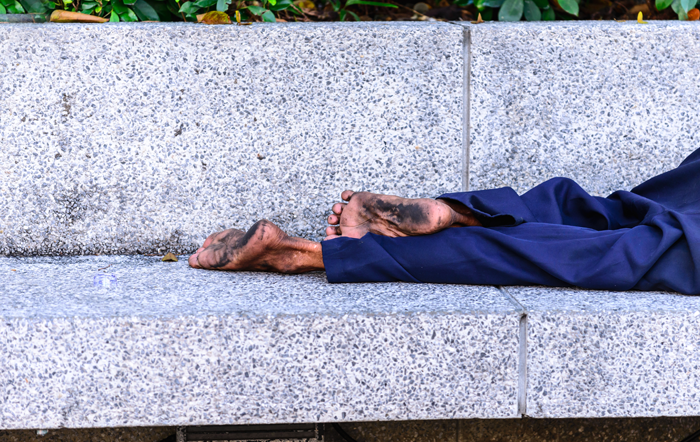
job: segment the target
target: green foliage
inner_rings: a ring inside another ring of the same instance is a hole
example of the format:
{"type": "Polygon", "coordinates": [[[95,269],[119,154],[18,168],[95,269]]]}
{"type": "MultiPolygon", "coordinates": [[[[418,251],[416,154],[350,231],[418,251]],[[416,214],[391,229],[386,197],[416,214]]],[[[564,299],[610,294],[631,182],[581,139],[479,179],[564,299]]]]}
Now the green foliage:
{"type": "MultiPolygon", "coordinates": [[[[498,21],[520,21],[523,17],[528,21],[550,21],[555,20],[555,12],[548,0],[475,0],[475,5],[479,11],[487,11],[487,8],[499,8],[498,13],[498,21]]],[[[578,16],[579,12],[579,7],[578,0],[558,0],[559,6],[568,13],[574,16],[578,16]]],[[[482,12],[482,18],[485,20],[490,20],[485,16],[482,12]]]]}
{"type": "MultiPolygon", "coordinates": [[[[112,22],[161,21],[197,21],[197,17],[209,12],[218,11],[237,16],[241,21],[277,22],[277,16],[289,20],[290,16],[326,20],[334,18],[335,14],[328,15],[328,5],[337,13],[338,20],[360,20],[359,13],[368,14],[366,8],[399,8],[389,0],[300,0],[262,0],[0,0],[0,14],[49,14],[54,10],[65,10],[103,17],[112,22]]],[[[496,20],[505,21],[545,21],[574,19],[579,16],[580,4],[590,0],[448,0],[449,4],[469,9],[472,14],[480,13],[484,21],[496,20]]],[[[699,0],[654,0],[657,11],[661,11],[670,7],[678,16],[679,20],[688,20],[688,13],[698,6],[699,0]]],[[[431,0],[431,5],[437,7],[438,0],[431,0]]],[[[697,17],[697,11],[692,11],[691,17],[697,17]]]]}
{"type": "Polygon", "coordinates": [[[661,11],[671,6],[672,10],[678,15],[679,20],[688,20],[688,13],[697,6],[698,0],[656,0],[655,5],[657,10],[661,11]]]}
{"type": "Polygon", "coordinates": [[[519,21],[522,16],[524,8],[524,0],[505,0],[501,7],[499,11],[498,17],[500,21],[519,21]]]}
{"type": "Polygon", "coordinates": [[[395,5],[387,3],[370,1],[360,0],[347,0],[344,6],[340,5],[342,0],[330,0],[330,3],[334,10],[334,11],[338,13],[340,21],[345,21],[348,15],[348,14],[352,17],[357,21],[361,21],[360,20],[359,16],[355,13],[347,9],[349,6],[358,5],[362,5],[380,7],[399,8],[395,5]]]}

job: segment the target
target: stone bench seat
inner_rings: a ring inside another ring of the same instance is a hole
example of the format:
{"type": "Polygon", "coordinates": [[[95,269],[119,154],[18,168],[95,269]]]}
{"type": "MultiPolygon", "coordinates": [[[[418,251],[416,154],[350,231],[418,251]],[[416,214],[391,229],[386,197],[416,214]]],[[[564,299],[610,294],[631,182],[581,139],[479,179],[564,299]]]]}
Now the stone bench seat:
{"type": "Polygon", "coordinates": [[[219,425],[481,418],[659,416],[698,415],[700,299],[668,293],[603,292],[550,288],[491,287],[429,284],[328,284],[323,273],[290,276],[261,273],[214,272],[189,268],[183,256],[178,263],[163,262],[156,256],[108,256],[0,258],[0,384],[3,394],[0,412],[0,428],[28,428],[219,425]]]}

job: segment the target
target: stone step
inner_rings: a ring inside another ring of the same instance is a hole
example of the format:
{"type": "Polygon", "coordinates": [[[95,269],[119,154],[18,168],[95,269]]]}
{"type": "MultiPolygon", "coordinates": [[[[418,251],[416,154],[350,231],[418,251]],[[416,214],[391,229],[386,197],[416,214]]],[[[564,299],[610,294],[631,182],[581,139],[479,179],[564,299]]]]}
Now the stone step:
{"type": "Polygon", "coordinates": [[[185,259],[170,264],[148,256],[0,258],[0,383],[4,396],[0,408],[0,429],[208,425],[510,418],[523,415],[540,418],[698,416],[700,376],[696,361],[700,359],[700,299],[671,293],[601,292],[571,289],[412,284],[328,284],[323,273],[295,276],[259,273],[213,272],[188,268],[185,259]]]}
{"type": "Polygon", "coordinates": [[[0,258],[0,392],[0,429],[32,428],[205,425],[517,417],[520,308],[496,288],[452,285],[380,284],[328,284],[323,273],[295,277],[261,273],[215,272],[188,268],[185,258],[176,263],[162,263],[157,257],[103,256],[79,257],[0,258]],[[95,285],[95,279],[106,280],[112,274],[116,286],[95,285]]]}

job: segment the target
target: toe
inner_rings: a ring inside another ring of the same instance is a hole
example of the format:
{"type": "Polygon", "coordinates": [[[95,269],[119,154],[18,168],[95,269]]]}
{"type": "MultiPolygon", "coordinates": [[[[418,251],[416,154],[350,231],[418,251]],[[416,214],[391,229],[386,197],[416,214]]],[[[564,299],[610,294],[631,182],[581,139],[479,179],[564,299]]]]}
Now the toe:
{"type": "Polygon", "coordinates": [[[215,241],[223,234],[227,231],[221,231],[219,232],[215,232],[208,236],[201,248],[202,249],[204,249],[208,247],[215,241]]]}
{"type": "Polygon", "coordinates": [[[327,218],[328,224],[335,225],[339,224],[340,220],[340,217],[337,215],[331,215],[327,218]]]}
{"type": "Polygon", "coordinates": [[[341,198],[346,201],[350,201],[351,198],[354,193],[354,192],[350,190],[346,190],[341,193],[341,198]]]}
{"type": "Polygon", "coordinates": [[[199,265],[197,257],[198,259],[199,249],[198,252],[192,255],[188,258],[188,264],[193,268],[203,268],[199,265]]]}
{"type": "Polygon", "coordinates": [[[326,236],[334,236],[339,235],[341,234],[340,229],[339,227],[330,226],[325,229],[326,236]]]}
{"type": "Polygon", "coordinates": [[[332,210],[336,215],[341,215],[344,208],[347,204],[341,203],[337,203],[333,205],[332,210]]]}

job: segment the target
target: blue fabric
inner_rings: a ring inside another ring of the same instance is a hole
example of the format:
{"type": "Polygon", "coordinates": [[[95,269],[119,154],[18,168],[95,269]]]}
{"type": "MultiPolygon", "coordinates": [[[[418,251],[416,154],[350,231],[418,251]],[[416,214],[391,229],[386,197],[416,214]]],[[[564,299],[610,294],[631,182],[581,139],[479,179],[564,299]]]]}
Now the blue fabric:
{"type": "Polygon", "coordinates": [[[471,284],[572,286],[608,290],[670,290],[693,295],[700,294],[700,148],[675,169],[651,179],[630,191],[618,191],[606,198],[590,196],[572,180],[561,178],[552,179],[519,196],[510,188],[447,194],[438,197],[459,202],[470,208],[482,222],[483,227],[450,228],[436,234],[416,237],[392,238],[369,234],[360,239],[342,238],[322,242],[323,257],[329,282],[376,282],[399,281],[471,284]]]}

